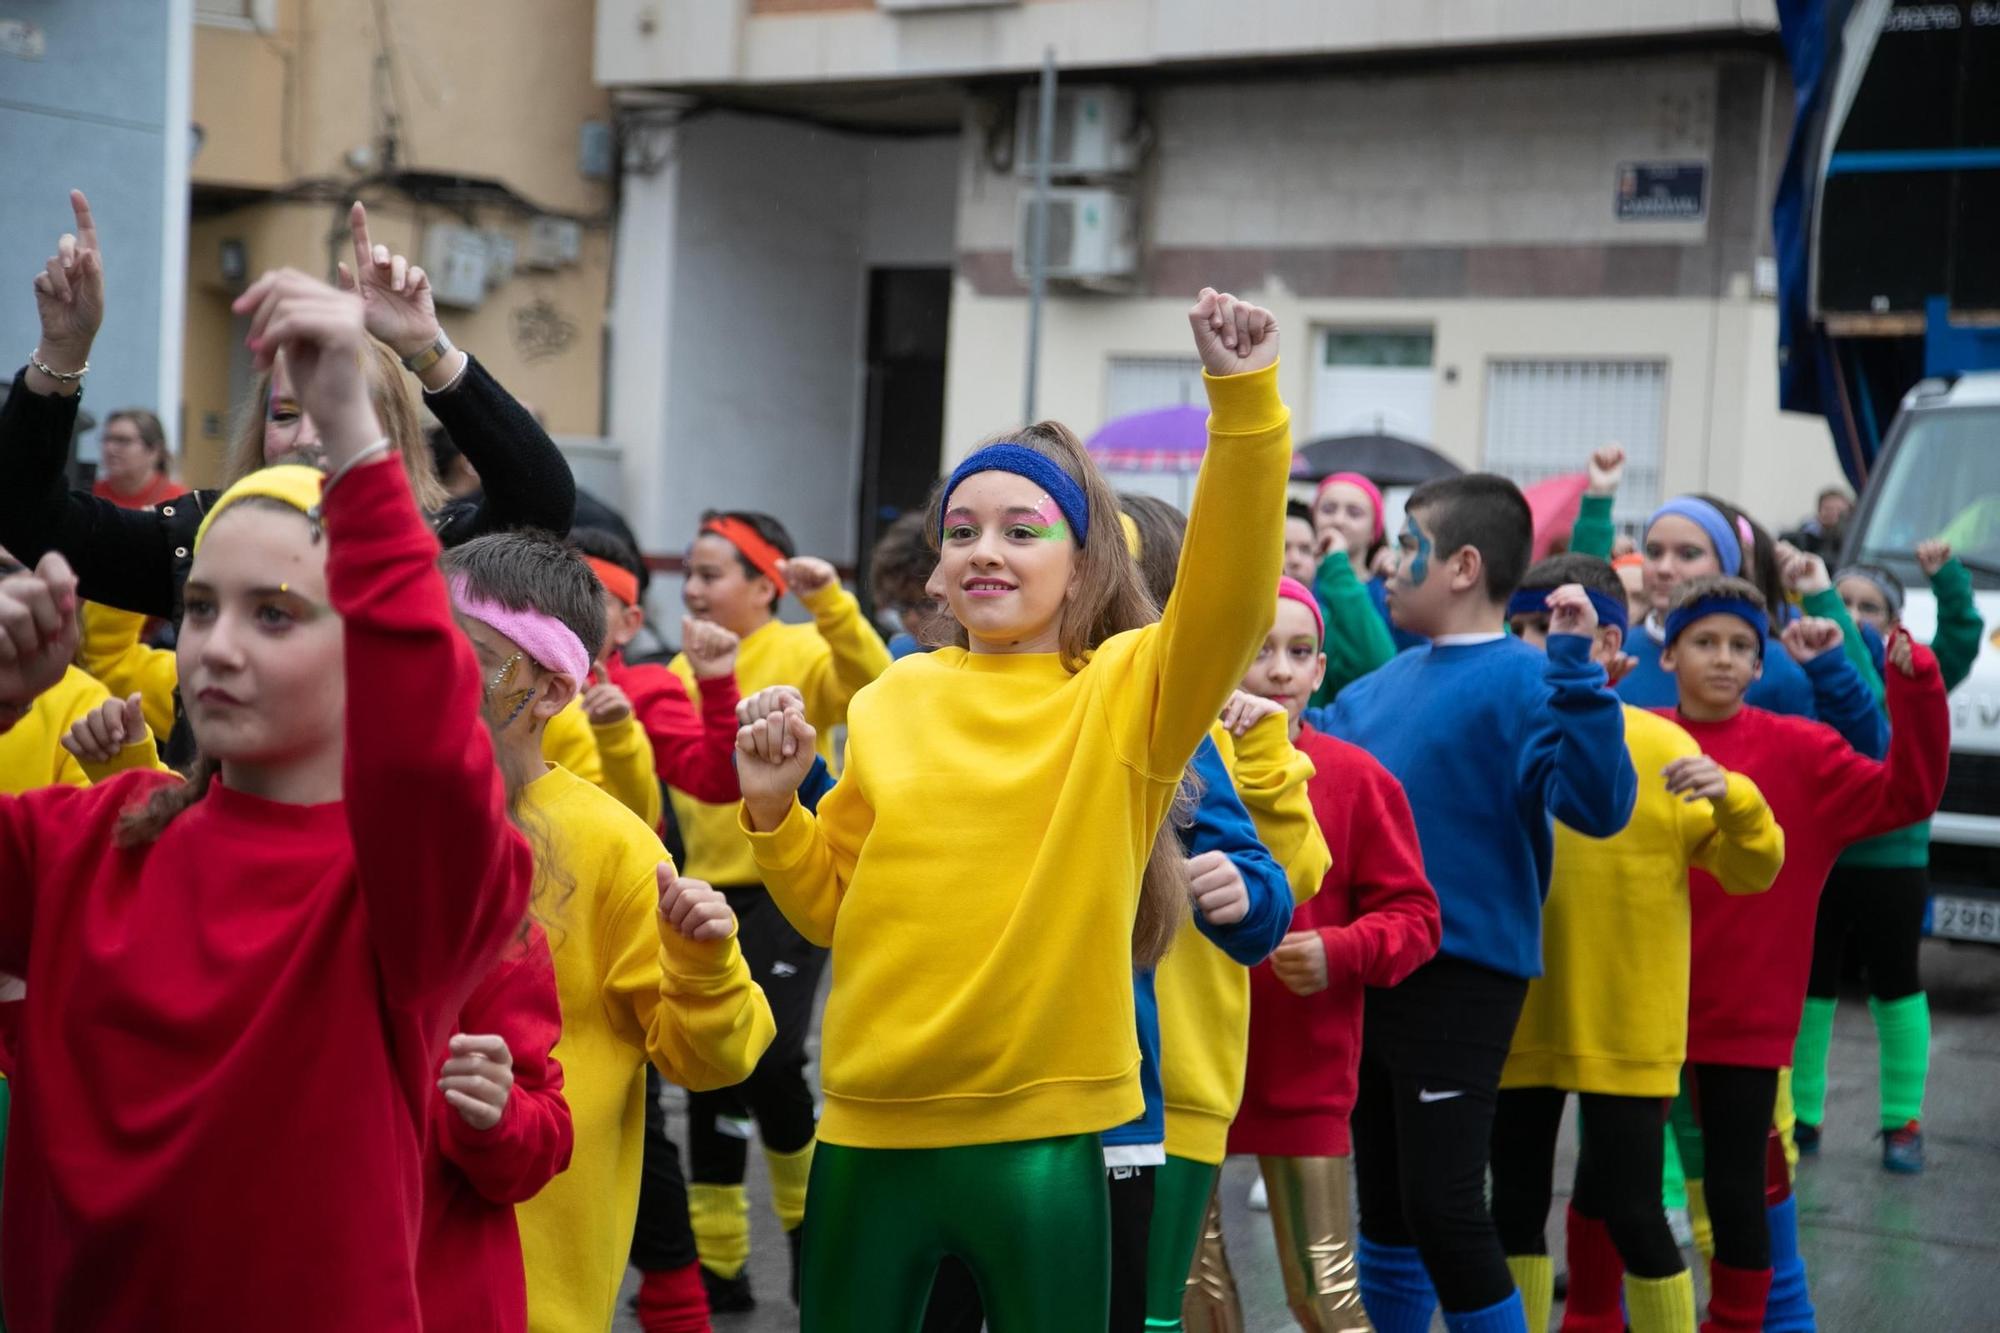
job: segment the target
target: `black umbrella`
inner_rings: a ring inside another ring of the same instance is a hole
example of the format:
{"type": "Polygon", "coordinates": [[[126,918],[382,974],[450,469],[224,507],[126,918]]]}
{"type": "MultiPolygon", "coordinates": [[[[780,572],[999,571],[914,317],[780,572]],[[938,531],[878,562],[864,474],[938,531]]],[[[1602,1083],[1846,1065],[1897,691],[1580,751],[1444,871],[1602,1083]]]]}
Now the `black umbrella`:
{"type": "Polygon", "coordinates": [[[1303,475],[1316,479],[1344,471],[1359,473],[1381,486],[1413,486],[1438,477],[1460,475],[1463,467],[1422,443],[1380,432],[1320,438],[1305,445],[1297,451],[1303,462],[1303,475]]]}

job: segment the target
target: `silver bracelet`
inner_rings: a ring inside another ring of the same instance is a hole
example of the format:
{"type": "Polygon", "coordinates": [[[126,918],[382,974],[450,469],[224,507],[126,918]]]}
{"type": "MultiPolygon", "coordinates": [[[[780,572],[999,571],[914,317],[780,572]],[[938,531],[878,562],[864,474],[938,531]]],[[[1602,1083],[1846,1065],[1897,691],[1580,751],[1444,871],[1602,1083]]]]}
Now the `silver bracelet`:
{"type": "Polygon", "coordinates": [[[417,353],[409,357],[401,358],[403,366],[413,373],[421,374],[456,348],[441,328],[433,340],[417,353]]]}
{"type": "Polygon", "coordinates": [[[63,372],[55,370],[38,357],[38,348],[31,350],[28,362],[29,366],[51,379],[66,384],[79,382],[90,370],[88,359],[78,370],[71,372],[63,372]]]}
{"type": "Polygon", "coordinates": [[[320,497],[322,506],[327,497],[341,480],[357,467],[389,454],[394,448],[391,438],[384,436],[358,452],[326,477],[322,485],[320,497]]]}

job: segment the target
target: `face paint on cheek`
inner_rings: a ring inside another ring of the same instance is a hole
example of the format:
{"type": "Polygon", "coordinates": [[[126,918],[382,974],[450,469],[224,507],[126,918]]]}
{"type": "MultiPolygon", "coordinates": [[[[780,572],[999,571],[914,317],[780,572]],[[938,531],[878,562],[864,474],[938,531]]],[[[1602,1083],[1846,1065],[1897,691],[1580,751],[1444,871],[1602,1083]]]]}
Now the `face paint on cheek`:
{"type": "Polygon", "coordinates": [[[1414,587],[1421,587],[1428,575],[1428,561],[1432,551],[1432,540],[1423,532],[1413,517],[1406,515],[1403,535],[1411,539],[1415,549],[1404,557],[1403,564],[1407,570],[1409,583],[1414,587]]]}

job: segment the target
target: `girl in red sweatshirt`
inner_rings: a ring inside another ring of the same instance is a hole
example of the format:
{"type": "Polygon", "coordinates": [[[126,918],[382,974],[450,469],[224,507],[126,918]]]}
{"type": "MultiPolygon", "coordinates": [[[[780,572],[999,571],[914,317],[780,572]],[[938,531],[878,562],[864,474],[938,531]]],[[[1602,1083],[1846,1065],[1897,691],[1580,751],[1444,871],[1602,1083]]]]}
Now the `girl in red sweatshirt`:
{"type": "Polygon", "coordinates": [[[1302,1328],[1318,1333],[1368,1327],[1358,1294],[1351,1204],[1349,1118],[1356,1096],[1364,986],[1393,986],[1434,955],[1440,940],[1440,909],[1425,875],[1410,805],[1399,783],[1366,752],[1305,726],[1301,716],[1325,669],[1319,609],[1310,590],[1288,578],[1281,580],[1275,620],[1244,681],[1244,690],[1283,704],[1290,718],[1293,742],[1315,765],[1307,792],[1334,860],[1318,894],[1296,909],[1291,930],[1271,959],[1252,969],[1250,1038],[1243,1100],[1229,1137],[1229,1152],[1259,1155],[1289,1305],[1302,1328]]]}
{"type": "MultiPolygon", "coordinates": [[[[188,783],[142,770],[89,789],[57,788],[0,800],[0,967],[27,978],[0,1264],[8,1322],[15,1331],[245,1328],[419,1330],[416,1255],[426,1123],[450,1020],[524,918],[532,870],[528,845],[509,824],[504,791],[480,714],[473,656],[450,618],[432,537],[368,404],[361,300],[291,271],[268,274],[237,300],[261,366],[280,350],[325,448],[328,474],[317,504],[300,505],[297,475],[254,474],[218,501],[196,541],[178,655],[202,758],[188,783]]],[[[58,555],[0,585],[0,623],[14,651],[0,654],[0,698],[36,694],[75,648],[75,583],[58,555]]]]}
{"type": "MultiPolygon", "coordinates": [[[[1745,706],[1744,696],[1761,671],[1768,616],[1761,593],[1741,579],[1709,577],[1681,589],[1667,618],[1660,663],[1678,682],[1679,706],[1668,714],[1719,764],[1756,782],[1786,836],[1785,865],[1767,894],[1730,898],[1705,871],[1691,875],[1692,937],[1687,1072],[1701,1136],[1680,1136],[1690,1179],[1702,1174],[1714,1235],[1710,1314],[1704,1330],[1760,1330],[1771,1290],[1774,1247],[1766,1216],[1766,1182],[1787,1203],[1789,1186],[1781,1145],[1769,1134],[1779,1070],[1789,1063],[1799,1027],[1813,948],[1818,898],[1833,863],[1848,845],[1927,817],[1941,797],[1948,758],[1949,716],[1936,658],[1900,631],[1890,646],[1885,682],[1891,741],[1886,763],[1866,758],[1826,724],[1745,706]]],[[[1820,689],[1866,690],[1841,653],[1842,631],[1831,621],[1808,619],[1787,626],[1782,641],[1820,689]]]]}

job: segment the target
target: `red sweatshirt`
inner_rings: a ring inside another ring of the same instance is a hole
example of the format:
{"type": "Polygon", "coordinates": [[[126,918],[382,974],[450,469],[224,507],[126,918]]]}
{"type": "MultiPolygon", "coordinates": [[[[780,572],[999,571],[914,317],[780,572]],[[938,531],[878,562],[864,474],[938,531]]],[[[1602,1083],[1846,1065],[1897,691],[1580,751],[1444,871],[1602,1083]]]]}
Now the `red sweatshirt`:
{"type": "Polygon", "coordinates": [[[1691,976],[1687,1061],[1775,1069],[1790,1065],[1809,977],[1819,897],[1836,858],[1850,844],[1927,818],[1941,800],[1948,762],[1949,714],[1939,668],[1929,649],[1914,644],[1915,678],[1888,666],[1883,673],[1892,735],[1886,763],[1861,756],[1828,724],[1747,707],[1725,722],[1700,722],[1663,708],[1717,763],[1756,782],[1785,834],[1785,863],[1769,892],[1730,897],[1706,871],[1691,872],[1691,976]]]}
{"type": "Polygon", "coordinates": [[[1251,969],[1251,1023],[1244,1095],[1229,1137],[1229,1152],[1288,1156],[1345,1156],[1350,1152],[1349,1119],[1356,1096],[1364,986],[1394,986],[1435,955],[1442,935],[1438,901],[1426,878],[1410,805],[1400,784],[1365,750],[1305,727],[1295,744],[1315,765],[1307,791],[1334,861],[1317,895],[1295,909],[1291,930],[1317,930],[1326,948],[1330,986],[1315,995],[1299,997],[1278,980],[1268,960],[1251,969]]]}
{"type": "Polygon", "coordinates": [[[527,1327],[525,1274],[513,1204],[531,1198],[569,1163],[573,1142],[570,1111],[562,1093],[563,1071],[550,1052],[561,1035],[561,1015],[549,945],[541,927],[531,923],[526,936],[511,943],[460,1011],[456,1032],[500,1035],[512,1057],[513,1086],[499,1124],[478,1131],[437,1091],[431,1098],[432,1149],[427,1155],[418,1274],[425,1333],[519,1333],[527,1327]]]}
{"type": "Polygon", "coordinates": [[[629,665],[615,652],[606,660],[606,675],[630,698],[634,712],[653,745],[657,773],[667,784],[707,804],[727,804],[741,799],[734,761],[739,691],[735,674],[702,681],[699,713],[681,680],[664,666],[652,663],[629,665]]]}
{"type": "Polygon", "coordinates": [[[345,622],[345,803],[282,806],[217,783],[149,846],[119,851],[111,840],[118,812],[173,777],[135,770],[89,788],[56,787],[0,800],[0,968],[27,978],[5,1183],[0,1268],[7,1324],[16,1333],[145,1328],[160,1333],[279,1328],[298,1333],[413,1332],[421,1327],[415,1273],[425,1135],[444,1039],[464,1001],[524,918],[531,883],[531,850],[508,821],[505,794],[482,718],[475,658],[450,614],[435,541],[413,506],[400,464],[389,460],[354,470],[324,500],[329,598],[345,622]]]}

